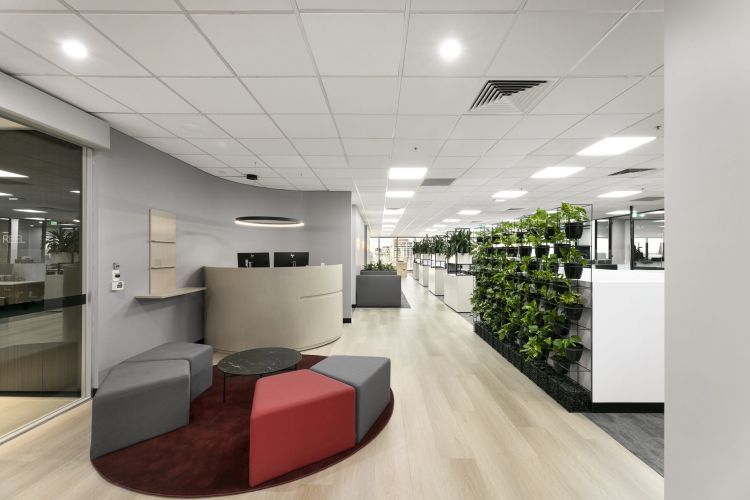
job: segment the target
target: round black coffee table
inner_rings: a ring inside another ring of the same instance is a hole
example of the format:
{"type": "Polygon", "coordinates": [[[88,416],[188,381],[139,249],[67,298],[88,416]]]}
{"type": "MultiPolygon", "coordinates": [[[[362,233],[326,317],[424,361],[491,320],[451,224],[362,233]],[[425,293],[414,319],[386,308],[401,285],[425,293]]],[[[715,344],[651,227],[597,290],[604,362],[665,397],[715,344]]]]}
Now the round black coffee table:
{"type": "Polygon", "coordinates": [[[234,353],[224,358],[217,364],[217,368],[223,373],[223,401],[226,402],[226,378],[234,376],[262,376],[290,369],[296,369],[296,366],[302,358],[302,354],[293,349],[287,348],[271,347],[273,348],[257,348],[234,353]]]}

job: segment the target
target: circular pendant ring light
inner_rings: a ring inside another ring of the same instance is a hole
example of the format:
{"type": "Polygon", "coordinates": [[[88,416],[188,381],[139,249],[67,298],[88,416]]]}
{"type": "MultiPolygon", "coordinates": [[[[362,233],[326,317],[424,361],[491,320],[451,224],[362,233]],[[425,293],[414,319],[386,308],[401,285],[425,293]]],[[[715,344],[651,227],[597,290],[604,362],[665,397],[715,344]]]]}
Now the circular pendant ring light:
{"type": "Polygon", "coordinates": [[[235,218],[235,224],[254,227],[273,228],[287,228],[304,227],[304,222],[295,218],[268,216],[245,216],[235,218]]]}

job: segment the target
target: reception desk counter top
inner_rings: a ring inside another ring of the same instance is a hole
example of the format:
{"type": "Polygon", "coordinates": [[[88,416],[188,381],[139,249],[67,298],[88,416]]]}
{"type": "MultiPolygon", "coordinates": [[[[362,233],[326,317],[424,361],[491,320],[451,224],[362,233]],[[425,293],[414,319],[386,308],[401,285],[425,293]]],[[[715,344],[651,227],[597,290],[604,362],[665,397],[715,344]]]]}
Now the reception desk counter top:
{"type": "Polygon", "coordinates": [[[343,282],[341,265],[319,266],[276,268],[205,268],[205,342],[220,351],[232,352],[261,347],[286,347],[301,350],[310,349],[339,339],[343,329],[343,282]]]}

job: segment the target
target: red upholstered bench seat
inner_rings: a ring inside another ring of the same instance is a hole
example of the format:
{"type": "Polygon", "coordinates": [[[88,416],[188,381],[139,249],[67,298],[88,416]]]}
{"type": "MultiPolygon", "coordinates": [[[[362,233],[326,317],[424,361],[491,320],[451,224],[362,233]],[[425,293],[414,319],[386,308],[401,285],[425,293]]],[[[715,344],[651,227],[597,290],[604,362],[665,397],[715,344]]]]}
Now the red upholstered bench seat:
{"type": "Polygon", "coordinates": [[[308,465],[353,447],[356,441],[356,394],[353,387],[309,370],[299,370],[259,379],[256,384],[250,419],[250,450],[249,471],[250,485],[255,486],[303,466],[308,465]]]}

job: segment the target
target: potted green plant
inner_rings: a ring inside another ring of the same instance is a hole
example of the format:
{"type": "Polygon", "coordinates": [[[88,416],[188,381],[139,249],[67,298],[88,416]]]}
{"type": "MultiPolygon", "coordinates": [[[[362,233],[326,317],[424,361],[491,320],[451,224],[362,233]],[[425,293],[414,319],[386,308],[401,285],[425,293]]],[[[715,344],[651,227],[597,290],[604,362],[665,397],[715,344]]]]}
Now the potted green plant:
{"type": "Polygon", "coordinates": [[[569,319],[573,321],[578,321],[582,315],[584,307],[581,295],[572,291],[568,291],[558,296],[558,302],[562,313],[569,319]]]}
{"type": "Polygon", "coordinates": [[[529,232],[528,239],[529,243],[533,246],[536,258],[540,259],[545,256],[549,253],[549,248],[545,242],[545,238],[543,235],[533,232],[529,232]]]}
{"type": "Polygon", "coordinates": [[[576,240],[580,239],[583,233],[584,223],[588,218],[587,217],[586,209],[583,207],[578,205],[574,205],[566,202],[562,202],[560,212],[561,217],[565,220],[564,227],[566,238],[570,240],[576,240]]]}
{"type": "Polygon", "coordinates": [[[558,375],[562,375],[568,372],[570,368],[570,363],[578,362],[582,356],[583,348],[580,337],[576,336],[571,336],[566,338],[554,339],[549,352],[548,357],[554,370],[558,375]]]}
{"type": "Polygon", "coordinates": [[[587,260],[582,255],[580,251],[575,247],[571,247],[564,252],[563,260],[564,272],[567,279],[580,279],[583,271],[583,267],[587,264],[587,260]]]}
{"type": "MultiPolygon", "coordinates": [[[[67,260],[66,256],[70,257],[70,263],[75,263],[76,255],[80,253],[80,248],[79,232],[78,228],[72,228],[57,227],[48,230],[46,237],[47,252],[52,256],[61,258],[67,260]]],[[[57,258],[53,260],[59,263],[61,259],[57,258]]]]}
{"type": "Polygon", "coordinates": [[[471,232],[467,229],[458,229],[449,236],[447,248],[450,255],[455,255],[456,264],[471,264],[472,262],[471,252],[472,248],[471,237],[471,232]]]}

